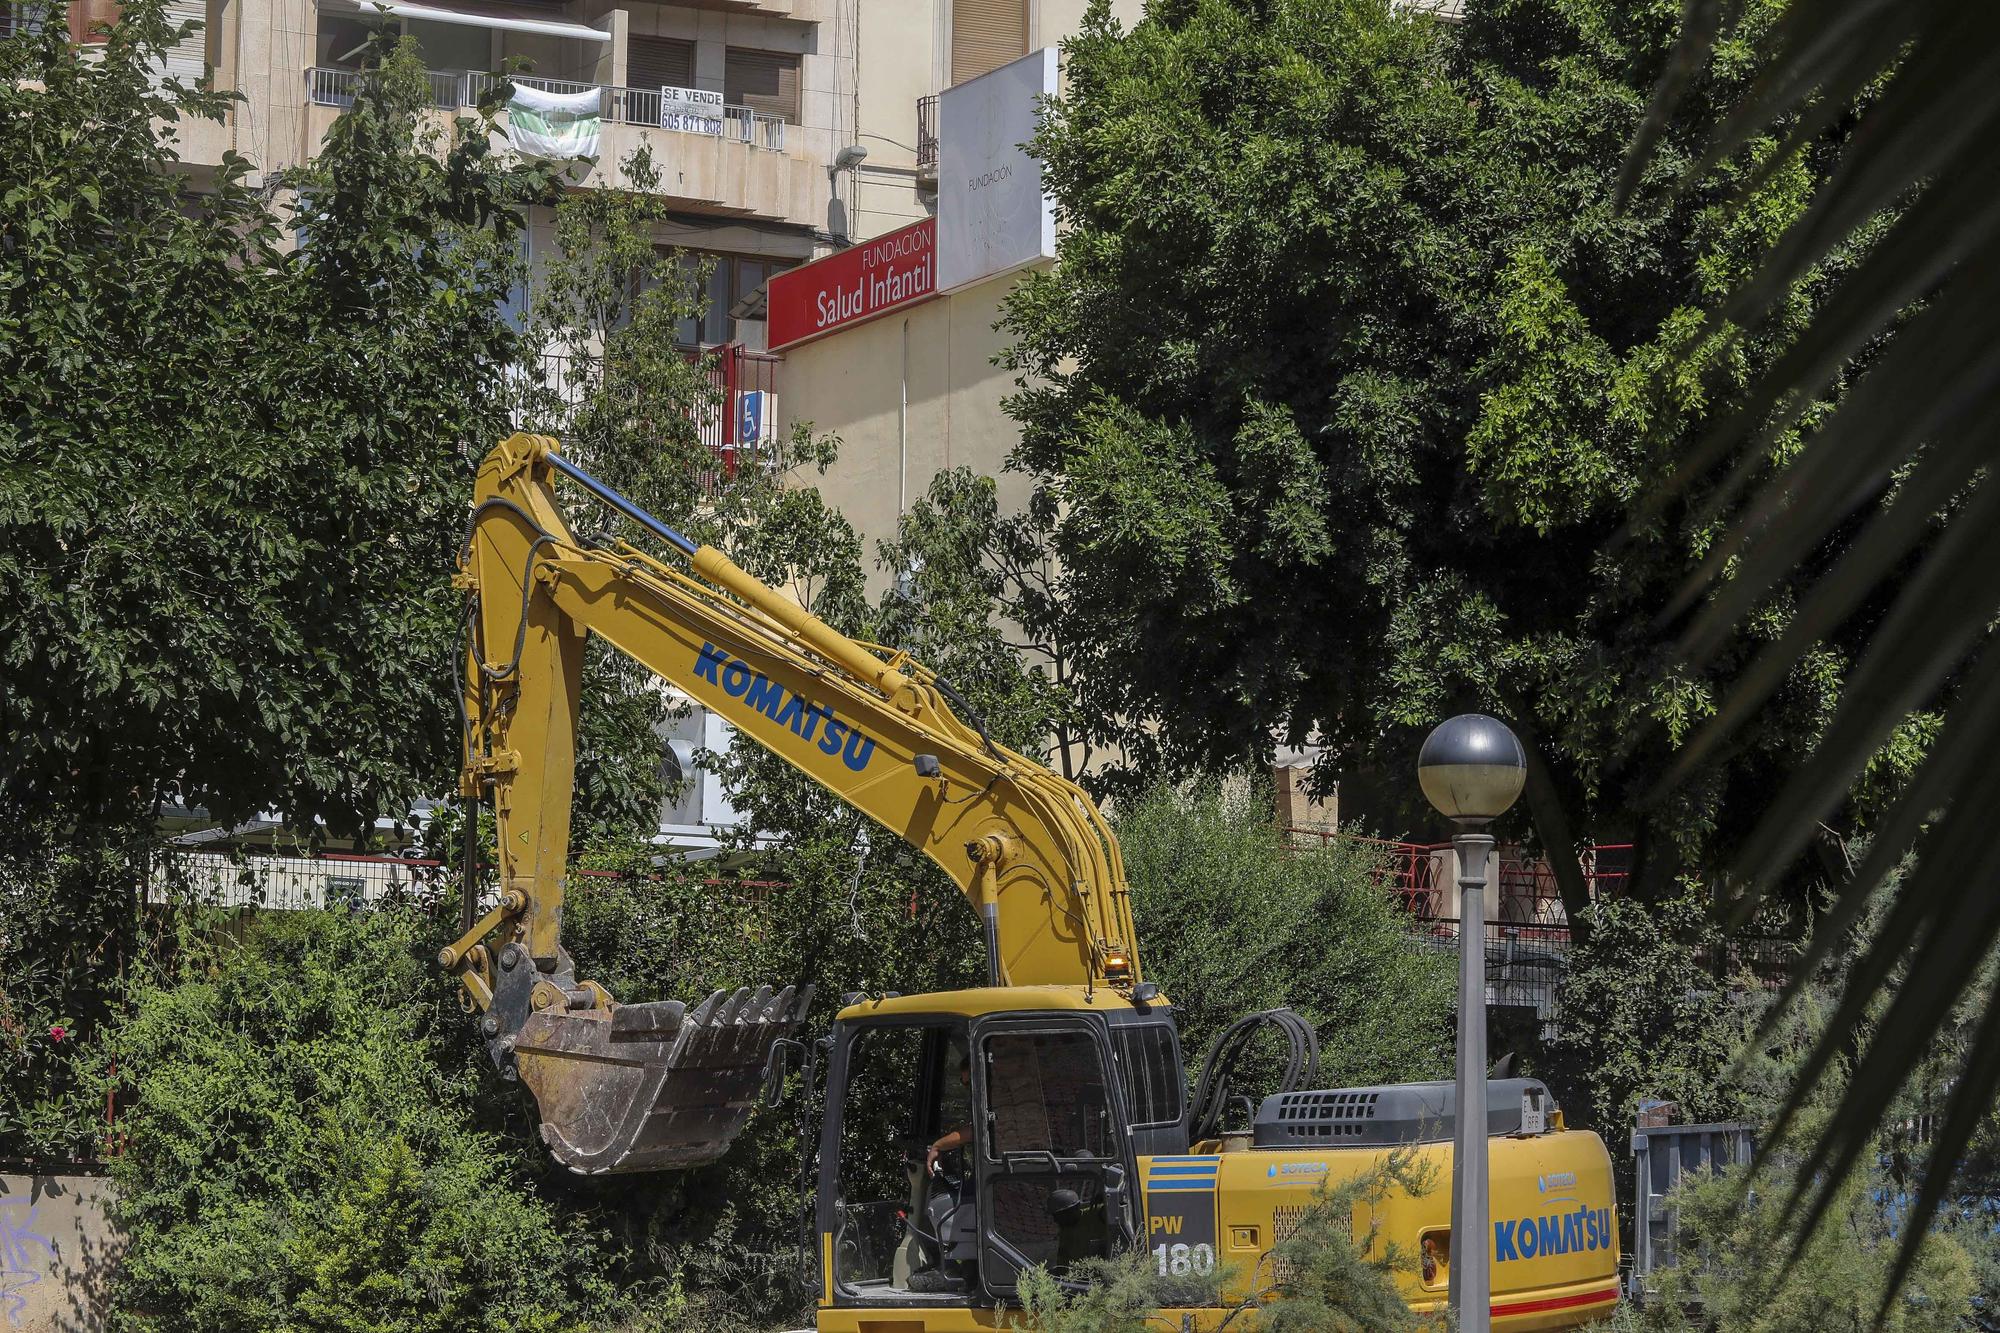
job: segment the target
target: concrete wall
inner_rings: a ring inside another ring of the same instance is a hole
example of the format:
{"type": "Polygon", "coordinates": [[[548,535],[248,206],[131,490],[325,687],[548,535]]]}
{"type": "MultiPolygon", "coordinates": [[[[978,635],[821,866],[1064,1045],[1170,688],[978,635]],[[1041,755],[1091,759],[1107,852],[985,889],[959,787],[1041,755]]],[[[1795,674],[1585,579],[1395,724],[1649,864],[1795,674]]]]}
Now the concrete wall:
{"type": "Polygon", "coordinates": [[[104,1327],[113,1273],[123,1246],[108,1220],[109,1182],[102,1177],[0,1174],[0,1331],[7,1333],[87,1333],[104,1327]]]}
{"type": "Polygon", "coordinates": [[[1012,387],[1012,375],[991,363],[1007,339],[993,328],[1001,298],[1018,278],[1009,276],[936,299],[786,351],[778,390],[781,431],[802,420],[844,441],[837,464],[824,475],[803,471],[790,479],[795,485],[814,485],[863,535],[872,591],[880,591],[886,579],[873,565],[876,541],[893,536],[902,507],[922,497],[937,472],[961,466],[998,478],[1002,511],[1019,511],[1029,494],[1025,477],[1001,471],[1018,438],[1018,427],[1000,408],[1000,400],[1012,387]]]}

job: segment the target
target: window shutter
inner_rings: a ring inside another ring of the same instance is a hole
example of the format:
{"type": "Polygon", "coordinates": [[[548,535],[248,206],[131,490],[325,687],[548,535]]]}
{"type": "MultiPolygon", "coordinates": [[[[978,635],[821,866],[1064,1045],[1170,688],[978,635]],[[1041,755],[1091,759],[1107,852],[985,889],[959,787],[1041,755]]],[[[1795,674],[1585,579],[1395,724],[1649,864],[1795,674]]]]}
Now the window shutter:
{"type": "Polygon", "coordinates": [[[1029,35],[1027,0],[951,0],[951,75],[953,84],[964,83],[1027,54],[1029,35]]]}
{"type": "Polygon", "coordinates": [[[203,77],[206,71],[210,21],[205,0],[169,0],[164,9],[167,23],[176,27],[188,22],[201,23],[203,27],[163,51],[161,59],[164,77],[175,77],[191,87],[203,77]]]}
{"type": "Polygon", "coordinates": [[[725,99],[729,105],[745,106],[758,113],[780,117],[788,123],[798,123],[800,113],[799,56],[789,54],[730,48],[726,52],[725,75],[725,99]]]}
{"type": "Polygon", "coordinates": [[[647,36],[633,35],[628,38],[627,86],[650,91],[661,87],[694,88],[694,43],[687,41],[647,36]]]}

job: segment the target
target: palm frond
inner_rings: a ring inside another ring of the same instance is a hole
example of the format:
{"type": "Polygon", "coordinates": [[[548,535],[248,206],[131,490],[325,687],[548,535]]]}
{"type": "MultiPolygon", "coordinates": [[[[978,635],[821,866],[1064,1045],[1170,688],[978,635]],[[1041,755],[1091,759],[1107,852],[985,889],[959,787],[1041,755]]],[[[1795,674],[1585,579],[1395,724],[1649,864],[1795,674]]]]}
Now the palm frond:
{"type": "MultiPolygon", "coordinates": [[[[1859,519],[1858,529],[1803,594],[1788,623],[1743,672],[1712,723],[1687,748],[1688,767],[1719,748],[1774,695],[1802,651],[1883,605],[1826,733],[1766,809],[1739,870],[1751,883],[1769,882],[1797,856],[1816,821],[1839,804],[1912,709],[1941,708],[1944,721],[1930,752],[1879,827],[1847,899],[1826,917],[1801,967],[1805,976],[1857,922],[1862,897],[1915,847],[1918,851],[1780,1119],[1788,1129],[1859,1024],[1872,1028],[1826,1134],[1811,1148],[1793,1206],[1807,1223],[1822,1216],[1845,1173],[1869,1150],[1885,1113],[2000,939],[1990,814],[2000,794],[2000,650],[1991,644],[2000,595],[2000,485],[1985,475],[2000,458],[2000,186],[1989,159],[2000,124],[2000,7],[1977,0],[1793,0],[1770,33],[1766,64],[1693,171],[1751,152],[1763,174],[1808,151],[1837,123],[1853,128],[1818,197],[1702,333],[1740,337],[1767,324],[1791,293],[1867,227],[1879,229],[1812,322],[1683,461],[1667,501],[1727,529],[1669,615],[1688,618],[1683,647],[1693,661],[1711,663],[1736,631],[1859,519]],[[1805,446],[1780,465],[1778,447],[1808,420],[1816,423],[1805,446]],[[1827,396],[1858,364],[1866,368],[1821,422],[1827,396]]],[[[1899,1284],[1949,1188],[1958,1158],[2000,1087],[2000,1019],[1989,1009],[1950,1097],[1894,1271],[1899,1284]]],[[[1707,0],[1689,0],[1683,34],[1632,149],[1624,188],[1635,189],[1662,131],[1716,41],[1722,14],[1707,0]]]]}

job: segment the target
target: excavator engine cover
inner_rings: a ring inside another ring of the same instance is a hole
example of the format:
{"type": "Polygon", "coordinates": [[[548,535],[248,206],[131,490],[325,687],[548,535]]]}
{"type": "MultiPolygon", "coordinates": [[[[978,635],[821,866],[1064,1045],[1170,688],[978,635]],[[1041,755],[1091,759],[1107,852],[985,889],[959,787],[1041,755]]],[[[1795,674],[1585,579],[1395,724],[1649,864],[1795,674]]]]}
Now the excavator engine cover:
{"type": "Polygon", "coordinates": [[[691,1010],[676,1000],[610,1006],[580,1013],[543,1011],[530,1014],[519,1029],[512,1051],[516,1071],[536,1097],[542,1117],[541,1136],[555,1157],[572,1171],[589,1174],[687,1168],[719,1159],[745,1124],[762,1088],[773,1042],[794,1035],[803,1021],[813,990],[763,988],[716,992],[691,1010]]]}

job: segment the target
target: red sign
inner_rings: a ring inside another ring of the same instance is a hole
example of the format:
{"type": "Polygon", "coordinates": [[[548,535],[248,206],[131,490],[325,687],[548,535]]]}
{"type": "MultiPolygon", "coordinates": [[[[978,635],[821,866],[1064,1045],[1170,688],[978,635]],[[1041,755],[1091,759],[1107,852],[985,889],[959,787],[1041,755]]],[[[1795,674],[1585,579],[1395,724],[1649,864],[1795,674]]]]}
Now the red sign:
{"type": "Polygon", "coordinates": [[[935,294],[935,219],[926,218],[899,230],[853,246],[806,265],[773,275],[767,285],[767,348],[776,351],[873,318],[935,294]]]}

